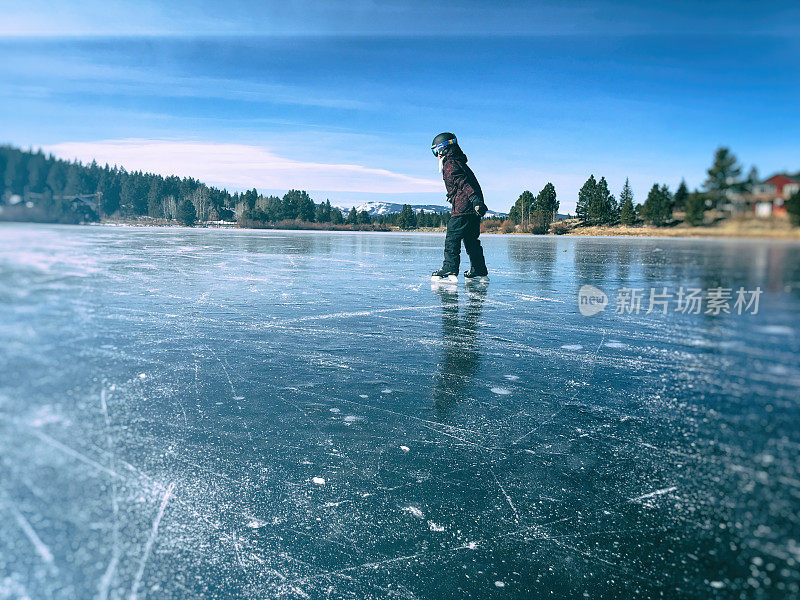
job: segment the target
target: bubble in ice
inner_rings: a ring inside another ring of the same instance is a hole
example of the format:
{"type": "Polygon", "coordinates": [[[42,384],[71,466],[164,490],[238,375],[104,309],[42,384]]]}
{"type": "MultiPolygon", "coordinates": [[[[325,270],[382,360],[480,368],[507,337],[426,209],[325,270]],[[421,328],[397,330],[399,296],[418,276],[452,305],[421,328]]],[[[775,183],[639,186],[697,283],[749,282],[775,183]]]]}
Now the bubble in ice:
{"type": "Polygon", "coordinates": [[[141,373],[137,376],[141,379],[145,379],[147,376],[145,373],[141,373]]]}
{"type": "Polygon", "coordinates": [[[404,508],[405,511],[410,513],[413,516],[419,519],[423,519],[424,517],[424,513],[418,508],[414,506],[411,505],[404,508]]]}
{"type": "Polygon", "coordinates": [[[499,580],[494,582],[494,585],[499,588],[504,588],[506,584],[502,581],[499,580]]]}
{"type": "Polygon", "coordinates": [[[323,477],[314,477],[313,476],[312,481],[315,485],[325,485],[326,481],[323,477]]]}
{"type": "Polygon", "coordinates": [[[408,453],[410,450],[409,446],[401,445],[400,448],[404,453],[408,453]]]}
{"type": "Polygon", "coordinates": [[[490,390],[494,393],[498,395],[508,395],[512,393],[508,390],[508,389],[500,387],[494,387],[490,390]]]}
{"type": "Polygon", "coordinates": [[[430,531],[435,532],[442,532],[445,530],[444,526],[439,525],[432,521],[428,521],[428,523],[430,531]]]}
{"type": "Polygon", "coordinates": [[[247,527],[251,528],[252,529],[256,529],[264,527],[268,524],[267,523],[258,519],[253,518],[247,523],[247,527]]]}

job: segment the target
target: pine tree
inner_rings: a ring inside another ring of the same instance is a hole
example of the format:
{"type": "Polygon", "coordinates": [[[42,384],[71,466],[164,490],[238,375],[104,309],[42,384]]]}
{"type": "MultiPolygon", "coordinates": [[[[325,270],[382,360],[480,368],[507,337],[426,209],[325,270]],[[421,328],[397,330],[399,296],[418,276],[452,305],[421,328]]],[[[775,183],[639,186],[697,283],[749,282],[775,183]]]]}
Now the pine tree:
{"type": "Polygon", "coordinates": [[[38,193],[42,193],[45,188],[45,183],[49,168],[48,162],[41,150],[32,156],[27,165],[27,187],[31,192],[38,193]]]}
{"type": "Polygon", "coordinates": [[[306,191],[297,190],[291,189],[283,197],[282,205],[284,214],[283,219],[297,219],[308,222],[313,222],[315,213],[315,204],[306,191]]]}
{"type": "Polygon", "coordinates": [[[319,222],[330,222],[332,218],[332,209],[330,201],[326,199],[322,213],[323,220],[319,222]]]}
{"type": "Polygon", "coordinates": [[[760,177],[759,172],[756,166],[752,166],[750,170],[744,183],[744,190],[748,192],[752,192],[753,188],[760,183],[760,177]]]}
{"type": "Polygon", "coordinates": [[[124,215],[129,216],[135,214],[133,205],[136,191],[132,175],[126,174],[122,181],[120,193],[120,212],[124,215]]]}
{"type": "Polygon", "coordinates": [[[298,218],[302,221],[309,222],[313,222],[315,217],[315,205],[309,194],[305,191],[301,191],[298,200],[298,218]]]}
{"type": "Polygon", "coordinates": [[[547,224],[551,223],[556,219],[559,206],[559,202],[557,198],[555,187],[552,183],[548,182],[536,197],[535,204],[535,210],[541,214],[547,224]]]}
{"type": "Polygon", "coordinates": [[[244,202],[247,210],[251,212],[255,209],[258,198],[258,193],[256,188],[252,188],[254,189],[245,191],[242,195],[242,199],[244,202]]]}
{"type": "MultiPolygon", "coordinates": [[[[148,211],[148,187],[142,173],[139,172],[134,174],[133,179],[133,191],[134,195],[133,200],[133,211],[135,215],[146,215],[148,211]]],[[[206,194],[204,198],[208,199],[208,194],[206,194]]],[[[203,217],[205,218],[208,216],[204,214],[203,217]]]]}
{"type": "Polygon", "coordinates": [[[336,207],[331,207],[331,217],[330,222],[334,225],[340,225],[344,223],[344,219],[342,213],[340,209],[336,207]]]}
{"type": "Polygon", "coordinates": [[[576,207],[576,217],[585,223],[589,223],[589,206],[591,201],[594,196],[597,183],[593,174],[588,179],[581,188],[578,195],[578,199],[576,207]]]}
{"type": "MultiPolygon", "coordinates": [[[[120,195],[121,187],[118,180],[117,172],[110,169],[106,166],[100,175],[96,191],[100,196],[100,203],[102,215],[110,216],[116,213],[120,207],[120,195]]],[[[56,163],[51,169],[48,179],[48,186],[51,185],[50,179],[52,175],[54,180],[52,185],[59,185],[55,179],[59,175],[53,175],[59,163],[56,163]]],[[[54,189],[54,193],[61,193],[55,191],[54,189]]]]}
{"type": "Polygon", "coordinates": [[[740,183],[739,179],[742,173],[742,168],[734,154],[726,147],[721,147],[716,150],[714,157],[712,166],[707,170],[707,178],[703,185],[708,192],[716,208],[718,208],[726,197],[728,191],[739,187],[740,183]]]}
{"type": "Polygon", "coordinates": [[[509,220],[516,224],[519,224],[529,219],[530,212],[533,210],[535,202],[535,196],[529,191],[525,189],[509,211],[509,220]]]}
{"type": "Polygon", "coordinates": [[[688,198],[689,194],[687,186],[685,180],[682,179],[680,184],[675,193],[673,198],[674,204],[674,209],[681,211],[685,210],[686,201],[688,198]]]}
{"type": "Polygon", "coordinates": [[[644,219],[656,226],[663,226],[672,217],[672,197],[666,185],[659,186],[658,184],[654,184],[650,191],[642,209],[644,219]]]}
{"type": "Polygon", "coordinates": [[[411,229],[416,227],[416,215],[410,205],[404,203],[397,219],[397,225],[402,229],[411,229]]]}
{"type": "Polygon", "coordinates": [[[636,217],[633,201],[633,192],[628,180],[626,177],[626,181],[620,194],[620,220],[623,225],[631,225],[635,223],[636,217]]]}
{"type": "Polygon", "coordinates": [[[68,168],[64,190],[64,194],[72,196],[79,195],[85,192],[83,184],[83,167],[78,163],[72,163],[68,168]]]}
{"type": "Polygon", "coordinates": [[[153,177],[151,180],[147,196],[147,214],[151,217],[159,217],[163,215],[163,209],[161,201],[161,177],[153,177]]]}
{"type": "Polygon", "coordinates": [[[358,211],[357,220],[358,225],[359,224],[365,225],[369,225],[373,222],[369,214],[366,210],[358,211]]]}
{"type": "Polygon", "coordinates": [[[4,178],[2,182],[5,188],[16,194],[23,194],[28,181],[28,174],[27,165],[29,155],[15,148],[11,154],[7,157],[6,168],[4,174],[4,178]]]}
{"type": "Polygon", "coordinates": [[[353,225],[357,223],[357,211],[355,207],[352,207],[348,214],[348,215],[345,222],[348,224],[353,225]]]}
{"type": "Polygon", "coordinates": [[[52,164],[45,181],[46,187],[50,189],[54,195],[62,195],[66,181],[66,167],[64,161],[57,160],[52,164]]]}
{"type": "Polygon", "coordinates": [[[704,195],[696,190],[694,192],[690,193],[686,200],[685,207],[685,218],[686,222],[693,226],[702,225],[704,221],[705,201],[704,195]]]}
{"type": "Polygon", "coordinates": [[[325,203],[321,203],[315,206],[315,221],[319,223],[324,223],[329,221],[330,216],[325,214],[325,203]]]}
{"type": "Polygon", "coordinates": [[[613,225],[619,223],[620,218],[620,214],[621,208],[614,195],[610,194],[608,198],[609,208],[609,215],[610,215],[608,223],[613,225]]]}
{"type": "Polygon", "coordinates": [[[182,224],[189,227],[193,227],[196,221],[196,213],[194,205],[188,198],[184,198],[181,202],[178,208],[178,221],[182,224]]]}
{"type": "Polygon", "coordinates": [[[607,183],[604,177],[601,177],[599,181],[595,184],[593,193],[589,200],[588,209],[588,222],[599,225],[606,224],[610,224],[614,218],[614,213],[610,198],[610,194],[607,183]]]}
{"type": "Polygon", "coordinates": [[[667,185],[663,184],[661,187],[662,200],[663,204],[663,215],[664,223],[671,221],[673,219],[674,205],[674,198],[667,185]]]}

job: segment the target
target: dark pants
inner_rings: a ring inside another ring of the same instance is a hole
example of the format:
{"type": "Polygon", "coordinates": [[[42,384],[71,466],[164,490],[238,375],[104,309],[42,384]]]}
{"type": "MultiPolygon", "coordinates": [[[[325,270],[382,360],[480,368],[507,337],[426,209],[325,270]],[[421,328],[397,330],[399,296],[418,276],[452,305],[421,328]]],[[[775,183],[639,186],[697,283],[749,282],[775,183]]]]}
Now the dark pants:
{"type": "Polygon", "coordinates": [[[443,268],[449,272],[459,273],[461,245],[462,240],[472,266],[477,273],[486,273],[486,267],[482,248],[479,240],[480,228],[480,219],[476,216],[464,216],[450,217],[447,226],[447,231],[445,240],[443,268]]]}

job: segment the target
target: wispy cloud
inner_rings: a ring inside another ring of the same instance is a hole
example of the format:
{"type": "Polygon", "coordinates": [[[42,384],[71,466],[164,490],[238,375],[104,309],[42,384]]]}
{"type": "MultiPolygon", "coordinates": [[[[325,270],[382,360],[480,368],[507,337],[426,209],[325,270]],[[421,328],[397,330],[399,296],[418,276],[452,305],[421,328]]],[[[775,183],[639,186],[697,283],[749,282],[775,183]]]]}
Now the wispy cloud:
{"type": "Polygon", "coordinates": [[[30,53],[26,55],[16,52],[12,61],[0,66],[0,72],[10,80],[0,91],[2,95],[28,96],[60,98],[64,93],[85,94],[92,97],[111,96],[188,99],[200,98],[255,103],[267,103],[351,110],[375,110],[375,103],[344,96],[318,87],[248,80],[237,77],[217,77],[205,75],[188,75],[160,66],[159,70],[136,67],[126,63],[122,69],[119,64],[99,64],[83,58],[79,61],[69,57],[50,56],[45,59],[39,54],[30,53]],[[40,83],[43,79],[58,85],[45,86],[40,83]]]}
{"type": "Polygon", "coordinates": [[[212,185],[235,190],[255,187],[262,190],[282,190],[294,188],[323,192],[392,193],[426,193],[442,191],[443,185],[440,181],[417,178],[383,169],[370,168],[355,164],[330,164],[292,160],[259,146],[178,140],[142,139],[124,139],[87,142],[68,142],[47,146],[43,149],[63,158],[121,165],[130,171],[139,170],[166,175],[190,176],[212,185]]]}

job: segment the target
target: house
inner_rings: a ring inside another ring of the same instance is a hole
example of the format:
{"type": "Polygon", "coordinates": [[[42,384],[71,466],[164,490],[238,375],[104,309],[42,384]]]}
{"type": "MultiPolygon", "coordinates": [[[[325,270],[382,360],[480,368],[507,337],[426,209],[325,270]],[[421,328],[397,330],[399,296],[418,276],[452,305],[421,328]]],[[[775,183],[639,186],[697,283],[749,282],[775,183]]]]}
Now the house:
{"type": "Polygon", "coordinates": [[[750,203],[756,215],[760,217],[767,217],[773,215],[786,214],[785,201],[800,190],[800,173],[794,174],[779,173],[753,186],[750,196],[750,203]]]}

